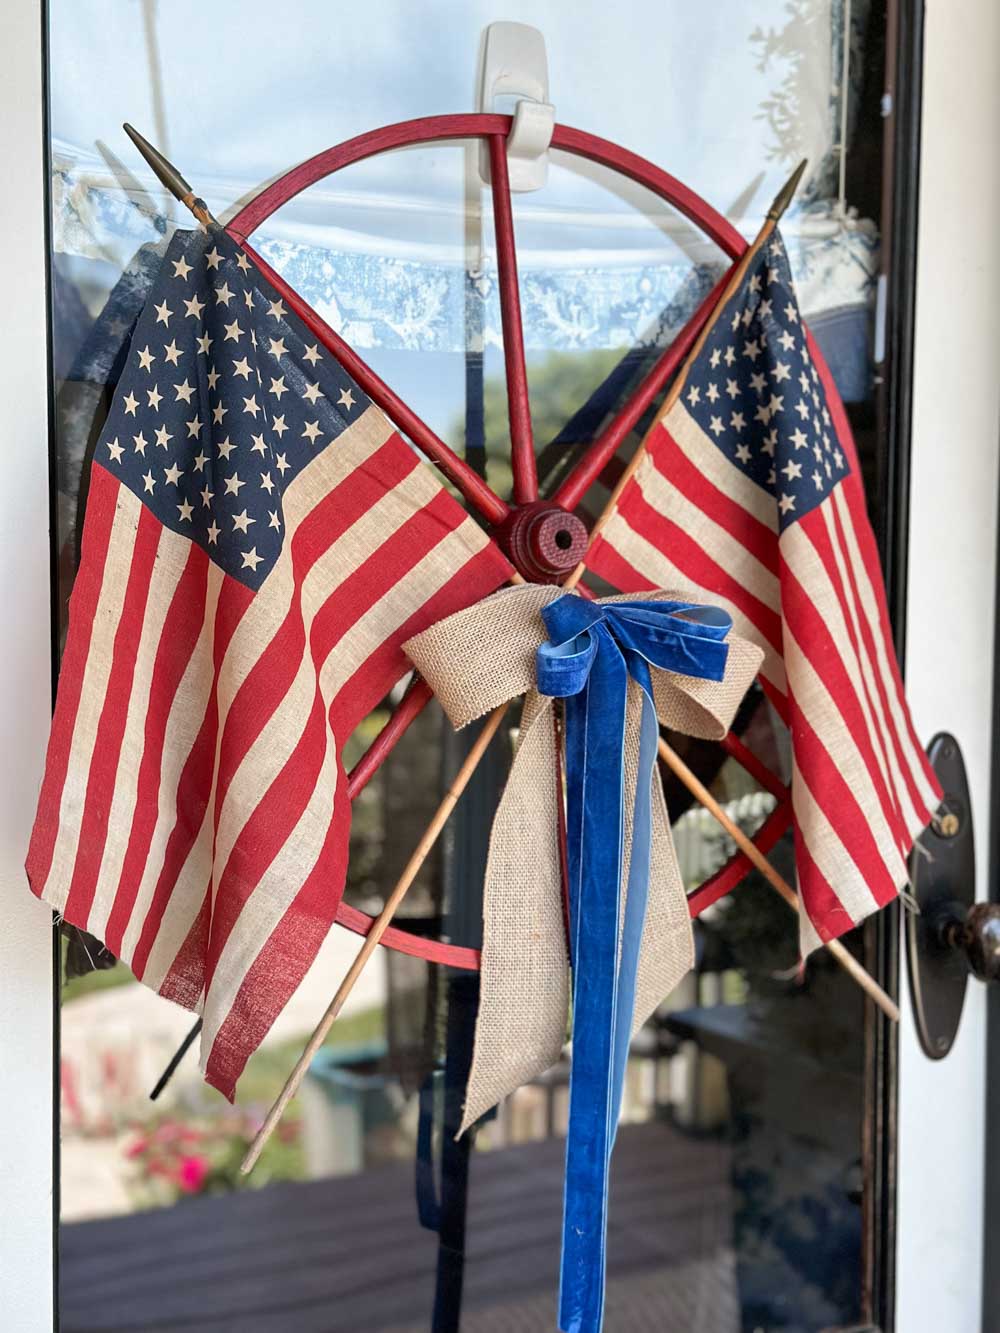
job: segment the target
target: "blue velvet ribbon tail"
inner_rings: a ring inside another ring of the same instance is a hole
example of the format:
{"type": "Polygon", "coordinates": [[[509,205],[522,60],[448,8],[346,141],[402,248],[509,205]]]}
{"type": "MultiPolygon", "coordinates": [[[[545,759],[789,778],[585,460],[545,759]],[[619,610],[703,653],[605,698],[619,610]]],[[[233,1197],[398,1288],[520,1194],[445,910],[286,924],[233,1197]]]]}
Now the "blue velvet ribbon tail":
{"type": "Polygon", "coordinates": [[[538,690],[565,700],[565,728],[570,945],[573,980],[573,1050],[567,1142],[559,1319],[561,1333],[600,1333],[603,1321],[610,1160],[620,1115],[634,1014],[640,950],[647,906],[652,834],[652,792],[659,732],[649,665],[703,678],[722,679],[727,651],[724,639],[732,622],[724,612],[667,602],[588,603],[577,597],[562,597],[542,610],[550,640],[538,650],[538,690]],[[631,813],[631,853],[623,908],[624,790],[625,736],[630,678],[640,688],[641,708],[637,778],[631,813]]]}

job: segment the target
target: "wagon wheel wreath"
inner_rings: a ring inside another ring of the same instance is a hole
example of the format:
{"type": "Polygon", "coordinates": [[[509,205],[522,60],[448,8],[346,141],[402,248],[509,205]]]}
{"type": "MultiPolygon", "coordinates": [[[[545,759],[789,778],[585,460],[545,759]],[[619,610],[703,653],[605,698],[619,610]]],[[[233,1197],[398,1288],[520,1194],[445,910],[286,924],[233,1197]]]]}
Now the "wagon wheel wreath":
{"type": "MultiPolygon", "coordinates": [[[[459,114],[416,119],[368,132],[318,154],[279,177],[224,226],[297,314],[386,414],[437,467],[485,523],[521,577],[530,583],[565,584],[577,569],[593,536],[576,512],[592,484],[605,472],[618,450],[689,357],[709,319],[744,272],[733,266],[717,283],[548,498],[540,498],[527,381],[516,250],[506,152],[512,117],[486,114],[459,114]],[[331,173],[380,153],[421,144],[471,139],[485,141],[489,155],[513,477],[512,504],[505,501],[423,421],[251,246],[250,237],[284,204],[331,173]]],[[[752,841],[733,824],[676,754],[664,759],[738,842],[738,851],[687,898],[694,917],[733,889],[755,866],[793,907],[798,898],[765,858],[793,821],[789,793],[780,777],[769,769],[730,731],[722,745],[779,803],[752,841]]],[[[617,172],[646,187],[694,223],[733,261],[749,253],[746,241],[725,218],[683,183],[628,149],[578,129],[556,124],[550,146],[617,172]]],[[[387,947],[460,969],[478,969],[479,951],[427,939],[388,924],[401,895],[397,892],[376,920],[343,902],[338,909],[338,923],[387,947]]],[[[432,696],[431,688],[418,676],[374,742],[349,774],[349,794],[357,796],[432,696]]],[[[139,136],[132,136],[163,182],[206,223],[212,221],[185,181],[139,136]]],[[[401,882],[408,886],[465,783],[467,772],[458,777],[401,882]]],[[[774,203],[771,226],[790,201],[802,171],[800,167],[774,203]]],[[[470,773],[493,731],[479,742],[466,767],[470,773]]],[[[619,477],[614,492],[619,495],[627,478],[619,477]]],[[[839,961],[854,960],[835,948],[839,961]]]]}

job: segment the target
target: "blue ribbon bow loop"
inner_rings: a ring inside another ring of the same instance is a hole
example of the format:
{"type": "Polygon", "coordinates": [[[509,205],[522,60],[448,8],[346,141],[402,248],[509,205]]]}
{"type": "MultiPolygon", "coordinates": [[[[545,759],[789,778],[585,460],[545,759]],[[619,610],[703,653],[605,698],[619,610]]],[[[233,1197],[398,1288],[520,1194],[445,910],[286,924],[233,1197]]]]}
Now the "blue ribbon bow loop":
{"type": "Polygon", "coordinates": [[[725,674],[731,617],[722,609],[675,601],[586,601],[577,596],[563,596],[540,610],[549,638],[536,650],[538,692],[565,700],[565,729],[570,945],[573,986],[573,1041],[567,1145],[559,1324],[564,1333],[599,1333],[603,1319],[609,1167],[620,1113],[635,1002],[637,973],[649,888],[652,792],[659,734],[650,668],[720,682],[725,674]],[[631,848],[625,885],[625,736],[630,680],[641,692],[638,774],[633,800],[631,848]]]}

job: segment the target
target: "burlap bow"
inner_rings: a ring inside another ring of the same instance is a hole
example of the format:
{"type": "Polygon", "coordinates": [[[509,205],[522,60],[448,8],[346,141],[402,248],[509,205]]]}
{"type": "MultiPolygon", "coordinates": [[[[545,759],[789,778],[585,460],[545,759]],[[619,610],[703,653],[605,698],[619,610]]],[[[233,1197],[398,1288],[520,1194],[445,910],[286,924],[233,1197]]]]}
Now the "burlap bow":
{"type": "MultiPolygon", "coordinates": [[[[505,589],[441,621],[408,642],[404,648],[441,703],[457,729],[517,696],[525,694],[518,748],[492,827],[484,889],[481,997],[461,1131],[503,1098],[556,1063],[566,1036],[569,982],[558,838],[557,742],[551,700],[536,690],[536,652],[547,637],[540,610],[566,593],[558,587],[523,585],[505,589]]],[[[649,896],[638,969],[633,1030],[637,1029],[694,962],[691,924],[660,784],[653,781],[649,896]]],[[[652,673],[653,697],[659,721],[668,728],[701,738],[721,741],[763,658],[759,648],[730,632],[724,680],[713,681],[656,669],[652,673]]],[[[634,795],[638,771],[640,691],[632,680],[628,687],[625,739],[625,791],[634,795]]],[[[676,601],[681,595],[656,591],[603,601],[676,601]]],[[[626,819],[624,872],[627,876],[632,831],[626,819]]]]}

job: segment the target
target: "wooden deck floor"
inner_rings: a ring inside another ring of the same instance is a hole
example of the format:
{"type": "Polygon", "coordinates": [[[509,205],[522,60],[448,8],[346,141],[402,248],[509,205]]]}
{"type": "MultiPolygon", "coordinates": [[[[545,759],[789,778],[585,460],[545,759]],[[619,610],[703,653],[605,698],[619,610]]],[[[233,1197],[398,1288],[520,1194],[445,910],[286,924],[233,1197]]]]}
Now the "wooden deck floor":
{"type": "MultiPolygon", "coordinates": [[[[428,1333],[437,1239],[416,1224],[412,1168],[396,1164],[351,1177],[279,1186],[234,1196],[190,1201],[175,1208],[63,1227],[61,1265],[62,1333],[416,1333],[428,1333]]],[[[623,1127],[614,1157],[610,1240],[607,1333],[734,1333],[739,1326],[730,1230],[729,1152],[718,1144],[693,1141],[664,1124],[623,1127]]],[[[546,1333],[554,1328],[564,1144],[551,1141],[475,1155],[472,1168],[462,1333],[546,1333]]]]}

